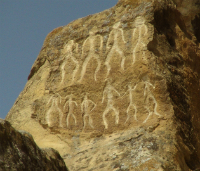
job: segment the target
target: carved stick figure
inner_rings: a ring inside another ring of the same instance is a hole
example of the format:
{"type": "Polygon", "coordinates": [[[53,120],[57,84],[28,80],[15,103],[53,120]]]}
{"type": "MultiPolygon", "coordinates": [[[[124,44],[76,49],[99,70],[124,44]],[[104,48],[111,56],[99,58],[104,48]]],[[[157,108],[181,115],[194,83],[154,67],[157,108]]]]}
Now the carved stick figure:
{"type": "Polygon", "coordinates": [[[155,98],[150,89],[150,87],[153,87],[155,90],[155,86],[154,86],[150,83],[146,81],[143,83],[145,84],[144,93],[146,104],[147,105],[146,108],[147,109],[149,113],[148,116],[143,123],[147,123],[146,122],[149,118],[150,116],[154,114],[158,116],[163,116],[161,115],[157,112],[157,102],[155,98]],[[154,111],[152,112],[150,111],[149,106],[150,99],[152,99],[154,104],[154,111]]]}
{"type": "MultiPolygon", "coordinates": [[[[74,63],[76,67],[75,68],[73,71],[72,76],[72,81],[71,81],[73,84],[75,77],[75,76],[79,68],[79,63],[74,56],[73,52],[73,48],[75,45],[74,40],[70,40],[64,47],[63,53],[65,54],[63,55],[67,55],[65,57],[65,61],[62,63],[61,68],[61,76],[62,76],[60,84],[62,84],[64,81],[65,76],[66,72],[65,67],[67,63],[70,60],[74,63]]],[[[69,72],[71,71],[66,71],[69,72]]],[[[77,49],[77,46],[76,47],[77,49]]]]}
{"type": "Polygon", "coordinates": [[[126,123],[128,121],[130,117],[129,112],[131,107],[133,107],[135,111],[134,117],[137,122],[137,117],[136,113],[137,115],[137,110],[136,106],[133,102],[133,96],[132,92],[136,89],[137,85],[137,83],[132,89],[131,85],[128,85],[128,89],[124,95],[123,96],[128,93],[129,93],[129,98],[130,102],[126,112],[127,114],[127,118],[125,122],[126,123]]]}
{"type": "Polygon", "coordinates": [[[97,31],[97,30],[94,29],[88,33],[90,34],[89,37],[84,41],[83,45],[82,52],[83,57],[86,53],[86,57],[84,62],[83,63],[81,73],[81,77],[79,81],[80,82],[81,82],[85,74],[87,66],[90,60],[93,58],[97,61],[97,67],[95,71],[94,76],[95,81],[97,80],[96,76],[98,71],[99,71],[101,64],[100,58],[99,57],[102,50],[103,44],[103,40],[102,36],[98,35],[95,35],[97,31]],[[100,44],[100,45],[98,44],[99,42],[100,44]],[[99,50],[98,48],[99,45],[99,50]],[[89,50],[88,48],[89,46],[89,50]],[[87,45],[88,44],[90,45],[87,45]]]}
{"type": "Polygon", "coordinates": [[[48,126],[52,126],[51,125],[50,117],[51,113],[56,112],[58,112],[59,116],[59,126],[62,127],[63,127],[62,123],[63,117],[63,113],[61,109],[59,108],[58,103],[58,99],[61,104],[61,96],[57,93],[54,95],[52,95],[47,104],[47,105],[51,102],[52,102],[51,105],[51,106],[48,110],[46,114],[46,119],[48,126]]]}
{"type": "Polygon", "coordinates": [[[65,102],[64,107],[65,110],[66,106],[68,106],[68,113],[66,121],[67,121],[67,128],[69,125],[69,119],[71,115],[74,119],[75,124],[76,126],[76,118],[74,114],[73,113],[74,107],[74,103],[77,107],[78,106],[76,102],[77,101],[73,101],[72,98],[73,95],[71,93],[71,95],[64,97],[66,98],[64,99],[69,98],[67,102],[66,100],[66,104],[65,102]]]}
{"type": "MultiPolygon", "coordinates": [[[[135,37],[135,35],[136,31],[140,32],[138,33],[138,37],[137,42],[133,50],[133,59],[132,64],[134,64],[136,60],[136,53],[141,50],[141,45],[143,49],[146,46],[142,40],[147,33],[148,31],[147,25],[146,27],[145,23],[145,19],[141,17],[137,17],[137,20],[136,18],[135,23],[136,27],[133,32],[133,37],[135,37]]],[[[144,52],[143,55],[144,57],[144,52]]]]}
{"type": "Polygon", "coordinates": [[[102,104],[104,100],[104,95],[107,94],[107,100],[108,98],[107,106],[104,112],[103,113],[103,120],[105,127],[106,130],[108,127],[106,116],[107,115],[109,111],[113,110],[115,114],[115,124],[118,124],[119,120],[119,112],[114,106],[113,97],[113,93],[111,92],[115,92],[118,96],[120,96],[119,92],[112,86],[108,83],[103,92],[102,104]]]}
{"type": "Polygon", "coordinates": [[[85,95],[84,99],[81,105],[81,110],[83,113],[83,117],[84,125],[83,130],[85,128],[86,124],[86,118],[88,115],[89,119],[89,125],[93,128],[94,128],[92,119],[91,118],[90,113],[96,106],[96,104],[92,101],[87,98],[87,95],[85,95]],[[91,105],[89,104],[93,105],[93,108],[90,110],[89,106],[91,105]]]}
{"type": "Polygon", "coordinates": [[[106,78],[109,74],[111,69],[110,62],[111,58],[112,58],[114,53],[117,52],[120,56],[122,58],[121,63],[121,67],[124,71],[125,56],[123,51],[123,47],[121,47],[120,43],[119,45],[119,41],[121,44],[122,40],[125,45],[126,43],[124,37],[124,35],[123,30],[119,28],[120,24],[121,23],[117,23],[113,26],[113,30],[110,33],[106,47],[107,49],[108,54],[106,59],[105,64],[107,68],[107,73],[106,78]]]}

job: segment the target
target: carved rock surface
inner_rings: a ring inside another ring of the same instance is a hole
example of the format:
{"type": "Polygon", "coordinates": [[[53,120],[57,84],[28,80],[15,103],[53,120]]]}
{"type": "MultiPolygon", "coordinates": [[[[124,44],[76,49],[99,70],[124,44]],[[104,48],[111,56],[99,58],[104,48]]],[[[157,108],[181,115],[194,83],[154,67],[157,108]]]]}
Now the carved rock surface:
{"type": "Polygon", "coordinates": [[[19,96],[6,118],[17,129],[23,129],[30,132],[40,147],[52,147],[59,151],[70,170],[181,170],[188,171],[200,168],[200,81],[200,55],[199,18],[200,8],[197,0],[191,1],[190,5],[185,0],[136,0],[119,0],[116,6],[103,12],[85,17],[72,22],[66,26],[57,28],[47,35],[40,53],[33,66],[29,75],[27,84],[19,96]]]}
{"type": "Polygon", "coordinates": [[[18,131],[13,128],[8,121],[7,121],[0,119],[0,170],[3,171],[17,170],[24,171],[42,171],[40,170],[51,171],[55,170],[60,171],[65,171],[69,170],[67,169],[63,160],[57,151],[51,148],[41,149],[37,146],[33,139],[33,138],[28,132],[22,131],[18,131]]]}

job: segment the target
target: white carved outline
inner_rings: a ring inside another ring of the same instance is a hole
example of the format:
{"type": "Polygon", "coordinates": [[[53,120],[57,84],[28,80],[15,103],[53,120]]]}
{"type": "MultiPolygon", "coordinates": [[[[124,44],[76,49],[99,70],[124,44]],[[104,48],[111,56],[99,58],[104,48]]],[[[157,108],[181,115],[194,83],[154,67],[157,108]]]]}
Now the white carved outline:
{"type": "Polygon", "coordinates": [[[59,126],[62,127],[63,127],[62,123],[63,117],[63,113],[61,109],[59,108],[58,103],[58,98],[60,103],[61,103],[61,98],[60,94],[56,93],[57,94],[52,95],[49,100],[47,104],[47,105],[51,102],[52,102],[51,105],[51,106],[48,110],[46,114],[46,120],[49,127],[51,125],[50,116],[50,115],[53,110],[57,110],[59,115],[59,126]]]}
{"type": "Polygon", "coordinates": [[[70,59],[71,59],[71,60],[76,66],[74,70],[73,71],[72,75],[72,79],[71,83],[73,83],[77,72],[78,72],[80,66],[79,65],[78,59],[77,61],[75,57],[74,57],[72,49],[73,49],[73,46],[76,46],[76,52],[77,50],[78,44],[76,43],[75,45],[74,40],[71,40],[65,45],[64,50],[66,55],[65,60],[62,64],[61,67],[61,76],[62,76],[60,84],[62,84],[64,82],[65,74],[66,74],[65,67],[67,63],[67,60],[70,59]]]}
{"type": "Polygon", "coordinates": [[[128,87],[128,89],[122,97],[126,95],[128,92],[129,94],[129,102],[130,100],[129,105],[126,112],[127,114],[127,118],[125,122],[126,123],[129,119],[130,117],[129,112],[131,107],[133,107],[135,111],[134,116],[135,120],[138,121],[137,116],[137,108],[133,101],[133,96],[132,92],[136,89],[137,85],[137,84],[132,88],[131,84],[129,84],[128,87]]]}
{"type": "Polygon", "coordinates": [[[147,117],[144,121],[143,123],[146,123],[150,116],[154,114],[158,116],[163,116],[161,115],[157,112],[157,102],[155,98],[150,89],[150,87],[154,87],[152,88],[155,89],[155,86],[154,86],[150,83],[146,81],[143,83],[145,84],[144,93],[146,105],[147,105],[146,108],[148,112],[149,113],[147,117]],[[155,106],[154,107],[154,111],[152,112],[150,111],[149,106],[148,107],[149,101],[151,98],[153,101],[155,106]]]}
{"type": "Polygon", "coordinates": [[[106,45],[107,53],[108,51],[107,57],[105,61],[105,64],[107,68],[107,72],[106,76],[107,78],[109,74],[111,69],[110,62],[111,59],[114,52],[120,53],[119,54],[121,57],[122,58],[121,63],[121,69],[124,70],[124,65],[126,57],[125,56],[123,50],[121,50],[120,45],[118,43],[119,36],[120,38],[121,36],[124,43],[125,45],[126,43],[126,42],[124,38],[124,34],[123,29],[119,28],[120,26],[120,22],[117,23],[113,25],[113,30],[110,32],[108,40],[106,45]],[[112,47],[110,47],[111,42],[113,42],[113,43],[112,47]]]}
{"type": "MultiPolygon", "coordinates": [[[[143,46],[143,48],[146,46],[144,42],[142,40],[147,33],[148,33],[148,29],[146,25],[145,24],[145,19],[141,17],[137,17],[135,21],[136,27],[133,31],[133,37],[135,37],[136,30],[139,30],[139,34],[136,45],[135,46],[133,50],[133,59],[132,64],[134,64],[136,60],[136,55],[137,51],[135,51],[139,48],[140,42],[143,46]],[[142,37],[142,29],[145,29],[145,32],[142,37]]],[[[143,50],[143,56],[145,56],[145,52],[143,50]]]]}
{"type": "Polygon", "coordinates": [[[88,99],[86,94],[83,101],[81,104],[81,110],[83,113],[83,117],[84,125],[83,129],[85,129],[86,123],[86,119],[87,115],[89,119],[89,124],[91,128],[94,128],[92,119],[90,115],[90,112],[94,110],[93,109],[97,106],[96,105],[93,101],[88,99]],[[93,107],[89,112],[89,105],[92,104],[93,106],[93,107]]]}
{"type": "Polygon", "coordinates": [[[75,124],[76,126],[77,121],[75,115],[73,113],[74,106],[73,105],[74,103],[77,107],[78,105],[75,100],[74,102],[72,99],[73,95],[72,94],[65,97],[66,100],[68,97],[68,101],[66,101],[64,105],[64,110],[68,104],[68,113],[66,121],[67,123],[67,127],[69,127],[69,119],[71,115],[74,119],[75,124]]]}
{"type": "Polygon", "coordinates": [[[79,82],[81,82],[85,74],[87,67],[87,66],[89,62],[92,58],[96,59],[98,67],[97,65],[97,67],[95,71],[94,76],[95,81],[97,81],[96,74],[97,76],[97,73],[100,69],[101,64],[100,57],[99,57],[102,51],[103,45],[103,37],[99,35],[95,35],[95,32],[91,31],[88,33],[90,34],[88,38],[84,41],[82,48],[82,55],[84,55],[84,51],[85,51],[84,49],[86,45],[85,45],[88,41],[90,44],[90,50],[88,54],[83,63],[81,72],[81,76],[79,82]],[[96,50],[94,44],[95,46],[95,40],[97,39],[100,38],[100,50],[98,55],[96,52],[96,50]]]}
{"type": "Polygon", "coordinates": [[[114,106],[113,97],[113,93],[111,92],[115,92],[119,97],[120,95],[120,93],[112,86],[111,86],[109,82],[108,82],[103,92],[102,104],[104,102],[105,94],[107,94],[107,100],[108,100],[106,108],[104,112],[103,113],[103,120],[105,127],[106,130],[108,128],[108,124],[107,121],[106,116],[110,110],[113,110],[115,114],[115,124],[118,124],[119,120],[119,112],[114,106]]]}

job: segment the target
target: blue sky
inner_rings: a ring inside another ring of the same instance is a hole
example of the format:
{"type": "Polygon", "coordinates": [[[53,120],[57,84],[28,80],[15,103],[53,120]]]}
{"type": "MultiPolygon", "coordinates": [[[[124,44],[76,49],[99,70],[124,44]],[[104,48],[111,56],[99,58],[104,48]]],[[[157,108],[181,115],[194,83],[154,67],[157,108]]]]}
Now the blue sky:
{"type": "Polygon", "coordinates": [[[113,6],[117,3],[118,0],[0,0],[0,118],[5,118],[5,117],[14,103],[20,93],[23,89],[27,81],[28,76],[32,66],[42,46],[44,40],[47,34],[55,28],[66,25],[70,22],[76,19],[84,17],[88,15],[100,12],[113,6]]]}

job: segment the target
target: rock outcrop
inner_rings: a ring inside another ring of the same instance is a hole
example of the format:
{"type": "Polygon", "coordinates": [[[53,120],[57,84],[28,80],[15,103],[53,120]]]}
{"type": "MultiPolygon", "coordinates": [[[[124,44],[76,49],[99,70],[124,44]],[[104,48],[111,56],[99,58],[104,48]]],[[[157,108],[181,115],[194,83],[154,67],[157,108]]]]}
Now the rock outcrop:
{"type": "Polygon", "coordinates": [[[99,13],[76,20],[66,26],[57,28],[47,35],[40,53],[31,70],[26,86],[16,101],[6,118],[17,129],[23,129],[30,132],[40,147],[52,147],[59,151],[70,170],[151,170],[179,170],[188,171],[200,168],[200,127],[199,123],[200,117],[200,55],[199,18],[200,10],[198,0],[189,2],[185,0],[119,0],[115,7],[99,13]]]}
{"type": "Polygon", "coordinates": [[[8,121],[7,121],[0,119],[0,170],[3,171],[13,171],[17,170],[24,171],[68,171],[63,160],[57,151],[51,148],[41,149],[37,146],[32,137],[28,132],[22,131],[18,131],[13,128],[8,121]]]}

